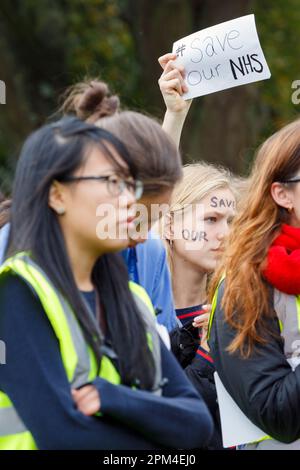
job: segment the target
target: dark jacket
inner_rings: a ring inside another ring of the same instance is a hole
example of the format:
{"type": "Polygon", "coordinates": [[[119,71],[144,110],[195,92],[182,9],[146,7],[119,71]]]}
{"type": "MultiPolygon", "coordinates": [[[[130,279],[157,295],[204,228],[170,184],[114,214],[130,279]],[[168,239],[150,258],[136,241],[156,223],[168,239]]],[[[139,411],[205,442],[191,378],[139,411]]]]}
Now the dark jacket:
{"type": "Polygon", "coordinates": [[[199,344],[199,336],[198,329],[192,326],[193,319],[181,327],[177,326],[170,334],[172,352],[184,370],[186,375],[191,382],[202,397],[208,408],[214,421],[214,433],[207,447],[210,450],[217,450],[223,449],[222,443],[220,417],[215,384],[213,375],[215,370],[212,358],[207,353],[199,344]]]}
{"type": "Polygon", "coordinates": [[[283,348],[284,344],[280,332],[278,319],[275,312],[273,317],[265,318],[268,331],[264,336],[266,343],[261,345],[257,345],[249,358],[243,359],[239,353],[229,354],[227,348],[237,333],[224,320],[224,313],[220,305],[224,292],[224,280],[219,288],[216,311],[213,319],[209,342],[216,369],[226,389],[249,419],[267,434],[277,440],[286,443],[293,442],[300,437],[300,366],[293,371],[286,359],[283,348]]]}
{"type": "MultiPolygon", "coordinates": [[[[70,391],[70,386],[63,365],[58,341],[46,315],[40,301],[18,276],[7,275],[0,278],[0,339],[6,343],[7,363],[0,366],[0,389],[9,396],[26,427],[31,431],[39,449],[132,449],[148,449],[171,448],[189,449],[205,447],[212,433],[212,420],[202,399],[187,379],[180,367],[162,342],[161,345],[162,375],[166,379],[161,396],[122,385],[114,385],[99,377],[92,382],[100,394],[102,418],[84,416],[75,406],[70,391]]],[[[85,293],[85,298],[95,314],[95,296],[85,293]]]]}

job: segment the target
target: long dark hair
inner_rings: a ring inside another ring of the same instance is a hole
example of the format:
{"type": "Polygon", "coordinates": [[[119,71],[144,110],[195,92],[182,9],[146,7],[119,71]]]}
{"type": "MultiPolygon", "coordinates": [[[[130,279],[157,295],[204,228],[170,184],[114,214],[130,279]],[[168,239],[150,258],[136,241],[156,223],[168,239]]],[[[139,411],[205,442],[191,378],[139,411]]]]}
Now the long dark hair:
{"type": "MultiPolygon", "coordinates": [[[[33,258],[70,303],[82,327],[85,336],[99,360],[102,354],[103,346],[102,336],[97,324],[88,310],[76,285],[57,216],[48,204],[49,191],[53,180],[61,180],[70,175],[82,164],[92,146],[97,145],[119,172],[125,169],[119,165],[107,145],[112,146],[126,163],[130,174],[135,177],[136,169],[125,146],[110,132],[75,118],[69,118],[44,126],[29,136],[25,142],[18,163],[13,188],[11,216],[12,229],[9,254],[21,251],[30,251],[33,258]]],[[[120,254],[105,254],[98,259],[93,269],[92,278],[104,308],[109,331],[111,335],[113,347],[119,358],[119,370],[123,383],[129,385],[138,380],[142,389],[150,389],[154,379],[154,362],[147,344],[146,329],[129,288],[127,270],[120,254]]]]}

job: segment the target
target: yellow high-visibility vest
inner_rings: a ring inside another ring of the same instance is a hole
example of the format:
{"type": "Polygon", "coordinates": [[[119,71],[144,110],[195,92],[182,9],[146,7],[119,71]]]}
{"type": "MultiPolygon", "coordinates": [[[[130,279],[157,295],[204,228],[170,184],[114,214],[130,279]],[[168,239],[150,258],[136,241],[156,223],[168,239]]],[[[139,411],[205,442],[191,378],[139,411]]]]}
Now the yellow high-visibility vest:
{"type": "MultiPolygon", "coordinates": [[[[87,343],[77,319],[69,304],[59,291],[55,288],[44,271],[34,262],[27,253],[19,253],[6,261],[0,268],[0,276],[9,272],[20,277],[28,284],[39,299],[58,340],[63,364],[71,388],[76,388],[94,380],[98,376],[107,380],[113,384],[117,385],[121,384],[121,378],[112,361],[104,354],[101,359],[101,364],[98,364],[92,349],[87,343]]],[[[8,395],[0,390],[0,450],[33,450],[37,449],[34,438],[22,421],[8,395]]],[[[130,281],[129,286],[139,310],[146,325],[148,344],[153,356],[155,365],[155,378],[153,386],[155,393],[160,393],[161,371],[160,345],[155,323],[155,313],[151,301],[143,288],[130,281]]]]}

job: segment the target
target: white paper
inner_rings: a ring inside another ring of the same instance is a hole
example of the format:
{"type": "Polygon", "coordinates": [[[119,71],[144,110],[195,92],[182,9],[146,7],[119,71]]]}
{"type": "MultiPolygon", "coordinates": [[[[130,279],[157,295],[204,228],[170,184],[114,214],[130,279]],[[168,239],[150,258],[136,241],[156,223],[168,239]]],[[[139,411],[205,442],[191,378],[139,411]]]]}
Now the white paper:
{"type": "Polygon", "coordinates": [[[260,45],[255,23],[255,16],[251,14],[213,26],[192,34],[175,42],[173,46],[173,51],[177,56],[176,63],[184,66],[186,73],[185,81],[189,90],[183,97],[189,99],[241,85],[263,80],[270,78],[271,74],[260,45]]]}
{"type": "Polygon", "coordinates": [[[216,371],[214,374],[220,412],[223,446],[225,448],[249,443],[254,442],[266,437],[265,433],[251,422],[241,410],[226,390],[221,381],[216,371]]]}

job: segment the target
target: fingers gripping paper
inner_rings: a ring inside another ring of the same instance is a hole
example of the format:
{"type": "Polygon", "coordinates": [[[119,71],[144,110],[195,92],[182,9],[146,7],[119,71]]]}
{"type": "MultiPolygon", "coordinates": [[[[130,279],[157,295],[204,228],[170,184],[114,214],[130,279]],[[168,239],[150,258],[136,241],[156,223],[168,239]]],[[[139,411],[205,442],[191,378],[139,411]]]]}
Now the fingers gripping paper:
{"type": "Polygon", "coordinates": [[[185,66],[186,76],[185,80],[189,90],[183,97],[189,99],[241,85],[263,80],[270,78],[271,74],[261,48],[256,28],[254,15],[247,15],[200,31],[177,41],[173,45],[173,52],[177,55],[176,64],[185,66]]]}

